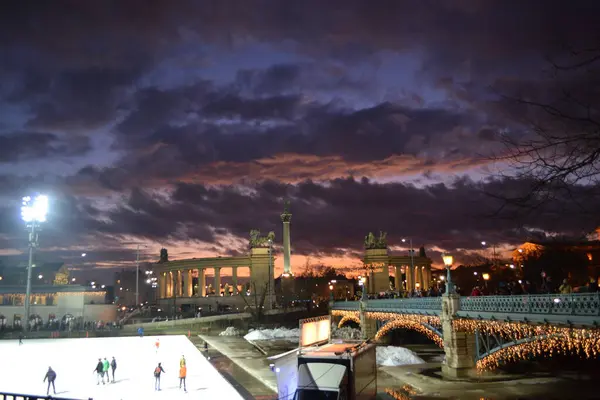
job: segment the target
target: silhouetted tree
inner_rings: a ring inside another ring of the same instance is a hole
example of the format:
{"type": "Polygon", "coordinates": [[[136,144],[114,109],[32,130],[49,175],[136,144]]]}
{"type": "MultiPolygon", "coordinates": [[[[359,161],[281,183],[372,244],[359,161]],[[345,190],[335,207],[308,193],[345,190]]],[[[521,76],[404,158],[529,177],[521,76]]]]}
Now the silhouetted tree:
{"type": "Polygon", "coordinates": [[[582,213],[595,212],[596,204],[595,200],[600,197],[600,113],[600,47],[576,51],[571,50],[564,56],[550,60],[549,75],[542,82],[547,86],[524,93],[520,86],[518,93],[502,96],[513,110],[519,130],[516,135],[514,128],[501,136],[506,149],[495,157],[497,161],[510,164],[513,168],[506,170],[508,175],[515,178],[513,182],[522,186],[511,193],[490,193],[504,201],[503,211],[509,210],[513,213],[538,210],[548,206],[555,212],[571,212],[582,213]]]}

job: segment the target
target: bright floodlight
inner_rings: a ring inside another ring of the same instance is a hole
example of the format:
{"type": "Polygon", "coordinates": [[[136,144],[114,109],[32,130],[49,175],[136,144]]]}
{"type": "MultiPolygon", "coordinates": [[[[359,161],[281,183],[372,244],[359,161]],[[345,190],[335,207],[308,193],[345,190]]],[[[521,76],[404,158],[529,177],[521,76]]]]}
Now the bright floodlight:
{"type": "Polygon", "coordinates": [[[487,242],[483,241],[482,240],[481,245],[485,246],[487,244],[485,243],[487,242]]]}
{"type": "Polygon", "coordinates": [[[29,196],[23,197],[21,212],[22,217],[23,221],[28,222],[45,222],[48,209],[48,197],[44,195],[39,195],[33,199],[29,196]]]}
{"type": "Polygon", "coordinates": [[[453,263],[453,256],[451,255],[444,255],[442,256],[444,264],[447,267],[451,267],[453,263]]]}
{"type": "Polygon", "coordinates": [[[87,253],[83,253],[82,252],[81,257],[86,257],[87,253]]]}

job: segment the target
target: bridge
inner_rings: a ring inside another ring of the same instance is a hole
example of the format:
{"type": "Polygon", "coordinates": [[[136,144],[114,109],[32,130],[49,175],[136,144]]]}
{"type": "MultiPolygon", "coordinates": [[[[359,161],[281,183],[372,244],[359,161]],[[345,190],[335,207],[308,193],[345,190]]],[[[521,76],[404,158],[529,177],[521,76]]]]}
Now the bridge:
{"type": "Polygon", "coordinates": [[[363,338],[379,340],[393,329],[412,329],[425,335],[445,350],[446,358],[442,370],[449,377],[458,377],[469,374],[472,369],[485,370],[493,369],[503,364],[535,356],[550,356],[554,354],[571,354],[586,358],[594,358],[600,355],[600,293],[583,293],[579,294],[565,294],[466,297],[453,294],[437,297],[386,299],[332,302],[330,312],[333,318],[339,318],[339,327],[350,320],[360,324],[363,338]]]}

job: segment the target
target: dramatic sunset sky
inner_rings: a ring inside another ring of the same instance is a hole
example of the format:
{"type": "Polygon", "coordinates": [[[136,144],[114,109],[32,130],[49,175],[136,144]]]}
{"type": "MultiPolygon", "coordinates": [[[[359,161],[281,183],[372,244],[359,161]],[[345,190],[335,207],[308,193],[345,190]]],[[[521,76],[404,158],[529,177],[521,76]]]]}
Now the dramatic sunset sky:
{"type": "MultiPolygon", "coordinates": [[[[169,249],[170,259],[240,254],[247,251],[249,229],[274,230],[280,242],[283,198],[291,199],[293,269],[299,273],[307,262],[352,268],[357,267],[366,233],[386,230],[392,251],[405,251],[400,238],[412,238],[415,247],[423,245],[438,265],[443,250],[455,254],[459,262],[480,249],[482,239],[508,249],[539,232],[575,234],[594,230],[598,221],[543,215],[514,219],[488,217],[501,205],[486,193],[510,193],[526,189],[528,182],[500,177],[511,174],[508,166],[491,162],[491,155],[504,152],[499,135],[518,137],[530,133],[522,108],[505,98],[543,92],[549,83],[548,56],[598,37],[597,2],[514,1],[510,0],[318,1],[186,1],[15,1],[0,5],[0,253],[5,266],[26,260],[27,238],[19,213],[20,197],[40,192],[50,195],[51,211],[42,233],[39,260],[63,261],[94,276],[108,268],[134,265],[136,243],[143,243],[142,260],[156,261],[161,247],[169,249]]],[[[283,260],[275,262],[280,274],[283,260]]]]}

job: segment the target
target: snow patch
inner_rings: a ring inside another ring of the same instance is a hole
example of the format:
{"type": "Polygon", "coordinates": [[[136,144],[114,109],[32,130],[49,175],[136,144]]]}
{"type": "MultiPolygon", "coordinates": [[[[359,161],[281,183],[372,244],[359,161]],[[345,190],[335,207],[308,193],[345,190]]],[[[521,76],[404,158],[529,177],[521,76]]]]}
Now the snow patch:
{"type": "Polygon", "coordinates": [[[241,336],[242,334],[242,332],[236,328],[232,326],[228,327],[227,326],[226,330],[219,333],[219,336],[241,336]]]}
{"type": "Polygon", "coordinates": [[[376,356],[377,364],[383,366],[396,366],[416,364],[421,364],[426,362],[419,357],[416,353],[406,348],[391,346],[378,346],[376,350],[376,356]]]}
{"type": "Polygon", "coordinates": [[[337,328],[336,326],[332,326],[331,335],[332,338],[348,340],[361,340],[361,330],[356,328],[347,327],[337,328]]]}
{"type": "Polygon", "coordinates": [[[285,339],[295,341],[299,338],[300,334],[300,330],[297,328],[292,329],[282,328],[277,328],[275,329],[264,329],[250,330],[249,333],[244,336],[244,339],[251,341],[267,340],[280,339],[285,339]]]}

